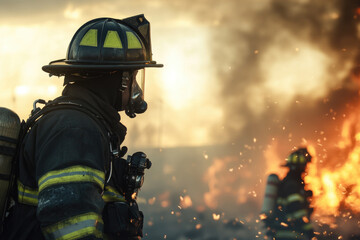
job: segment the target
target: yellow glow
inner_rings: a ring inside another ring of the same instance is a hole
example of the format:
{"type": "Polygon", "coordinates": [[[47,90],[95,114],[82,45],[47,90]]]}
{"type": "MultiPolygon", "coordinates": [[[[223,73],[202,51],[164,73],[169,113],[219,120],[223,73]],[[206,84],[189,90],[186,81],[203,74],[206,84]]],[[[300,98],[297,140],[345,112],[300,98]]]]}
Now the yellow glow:
{"type": "Polygon", "coordinates": [[[198,27],[197,25],[186,28],[187,34],[180,30],[177,31],[175,36],[172,36],[172,39],[168,41],[166,45],[162,45],[165,54],[162,57],[165,66],[162,70],[162,81],[164,88],[167,101],[170,105],[179,110],[192,104],[194,100],[201,98],[206,97],[207,85],[212,81],[212,71],[210,71],[209,53],[207,44],[207,30],[198,27]]]}
{"type": "Polygon", "coordinates": [[[296,53],[285,51],[281,49],[273,49],[266,58],[266,65],[264,71],[266,72],[267,80],[265,86],[270,92],[289,99],[297,95],[309,95],[316,98],[325,94],[325,89],[328,89],[324,86],[324,81],[321,79],[327,71],[327,56],[321,52],[308,46],[300,47],[301,50],[296,53]],[[269,58],[273,58],[271,62],[269,58]]]}
{"type": "Polygon", "coordinates": [[[30,91],[29,86],[27,86],[21,85],[23,86],[19,86],[15,87],[15,94],[19,96],[25,95],[29,94],[30,91]]]}
{"type": "Polygon", "coordinates": [[[43,86],[36,86],[24,85],[20,85],[15,87],[15,94],[18,96],[30,95],[47,97],[51,97],[58,93],[58,87],[54,86],[55,85],[43,86]]]}
{"type": "MultiPolygon", "coordinates": [[[[217,101],[214,97],[218,88],[213,87],[215,80],[215,68],[211,64],[210,47],[208,46],[210,29],[201,25],[194,24],[193,19],[172,19],[164,25],[153,20],[159,19],[155,16],[146,15],[152,25],[152,40],[154,60],[164,64],[165,68],[157,69],[150,69],[147,73],[147,87],[146,98],[150,108],[143,116],[139,116],[134,120],[122,117],[123,122],[129,129],[129,133],[134,125],[140,126],[140,131],[147,131],[149,124],[156,127],[154,131],[154,139],[140,138],[134,143],[129,134],[126,140],[138,145],[170,147],[179,146],[197,146],[218,143],[219,139],[212,138],[212,126],[218,126],[223,114],[222,110],[216,106],[217,101]],[[181,131],[180,124],[188,126],[188,131],[181,131]],[[152,79],[148,79],[153,74],[158,74],[152,79]],[[179,124],[174,125],[174,118],[179,124]],[[213,118],[208,118],[210,113],[213,118]]],[[[0,25],[0,35],[5,37],[0,39],[0,65],[2,69],[0,76],[0,86],[2,90],[2,104],[14,109],[22,118],[26,118],[31,110],[33,100],[41,98],[48,100],[53,99],[62,93],[62,78],[51,77],[42,71],[40,67],[53,60],[65,57],[67,47],[75,31],[88,20],[98,17],[100,13],[94,10],[99,10],[88,6],[81,7],[69,4],[63,11],[64,17],[71,20],[60,24],[55,21],[40,22],[35,25],[10,26],[0,25]]],[[[121,17],[132,16],[130,15],[119,16],[121,17]]],[[[239,121],[238,126],[242,126],[239,121]]]]}
{"type": "Polygon", "coordinates": [[[55,95],[57,93],[58,89],[56,86],[52,85],[53,86],[48,86],[47,89],[48,94],[51,95],[55,95]]]}
{"type": "Polygon", "coordinates": [[[327,174],[323,176],[323,182],[324,186],[327,190],[327,195],[328,205],[332,207],[332,208],[337,207],[339,202],[335,192],[336,190],[333,180],[332,180],[330,175],[327,174]]]}
{"type": "Polygon", "coordinates": [[[355,137],[356,141],[360,141],[360,133],[356,133],[355,137]]]}
{"type": "Polygon", "coordinates": [[[76,8],[71,4],[70,3],[64,11],[64,17],[66,18],[75,20],[80,18],[81,16],[82,11],[78,8],[76,8]]]}
{"type": "Polygon", "coordinates": [[[336,222],[334,218],[340,214],[342,208],[351,209],[351,213],[360,213],[360,197],[360,187],[356,176],[360,176],[360,171],[358,167],[360,159],[360,145],[358,140],[354,141],[359,136],[359,120],[360,112],[355,110],[349,114],[343,123],[340,136],[338,136],[334,143],[327,143],[335,148],[327,148],[327,152],[328,156],[324,158],[324,162],[327,160],[328,164],[319,165],[315,159],[308,167],[308,174],[305,178],[305,182],[308,183],[309,189],[313,190],[313,199],[312,203],[314,206],[315,212],[321,222],[335,226],[336,222]],[[335,162],[339,164],[334,165],[335,162]]]}

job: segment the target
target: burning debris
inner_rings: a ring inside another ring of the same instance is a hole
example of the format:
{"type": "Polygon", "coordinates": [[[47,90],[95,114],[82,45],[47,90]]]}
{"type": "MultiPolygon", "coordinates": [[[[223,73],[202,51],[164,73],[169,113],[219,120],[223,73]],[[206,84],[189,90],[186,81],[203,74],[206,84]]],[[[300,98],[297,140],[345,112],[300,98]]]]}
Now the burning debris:
{"type": "Polygon", "coordinates": [[[347,114],[339,133],[337,141],[329,142],[315,146],[318,150],[315,160],[309,167],[308,174],[306,181],[314,193],[313,200],[315,220],[321,225],[328,225],[333,229],[342,228],[346,231],[341,231],[345,236],[349,236],[351,225],[355,229],[359,227],[360,219],[360,184],[358,180],[360,176],[360,172],[358,167],[360,163],[360,127],[359,122],[360,114],[360,110],[355,110],[347,114]]]}

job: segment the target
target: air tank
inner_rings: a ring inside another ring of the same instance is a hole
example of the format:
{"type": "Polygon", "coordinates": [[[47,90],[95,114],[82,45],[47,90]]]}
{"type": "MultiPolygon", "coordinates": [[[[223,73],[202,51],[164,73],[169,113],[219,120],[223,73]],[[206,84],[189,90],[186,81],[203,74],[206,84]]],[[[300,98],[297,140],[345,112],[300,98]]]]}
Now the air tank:
{"type": "Polygon", "coordinates": [[[278,176],[275,174],[270,174],[268,177],[266,186],[265,190],[265,194],[262,208],[261,213],[267,215],[265,216],[269,216],[275,209],[276,205],[276,201],[278,194],[278,190],[280,181],[278,176]]]}
{"type": "Polygon", "coordinates": [[[18,115],[14,112],[9,109],[0,106],[0,215],[3,221],[6,210],[7,200],[9,187],[12,164],[13,159],[15,155],[17,142],[19,134],[20,128],[20,120],[18,115]]]}

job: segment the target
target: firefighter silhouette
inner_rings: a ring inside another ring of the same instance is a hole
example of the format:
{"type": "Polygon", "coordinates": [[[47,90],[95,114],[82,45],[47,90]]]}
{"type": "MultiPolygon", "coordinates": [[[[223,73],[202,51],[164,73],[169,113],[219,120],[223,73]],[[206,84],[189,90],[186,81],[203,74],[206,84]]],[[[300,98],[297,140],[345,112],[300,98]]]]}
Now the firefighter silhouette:
{"type": "Polygon", "coordinates": [[[313,210],[310,206],[310,198],[312,195],[312,190],[305,190],[304,175],[307,163],[311,161],[311,156],[306,148],[300,148],[290,154],[285,165],[284,166],[290,168],[286,176],[283,180],[279,180],[279,178],[275,173],[268,176],[267,184],[265,194],[262,210],[262,219],[267,229],[267,233],[268,239],[284,240],[299,239],[307,240],[312,238],[314,234],[313,227],[310,221],[310,217],[313,210]]]}
{"type": "Polygon", "coordinates": [[[147,104],[144,98],[145,68],[164,66],[152,60],[150,24],[143,14],[123,19],[105,18],[93,19],[81,26],[76,32],[69,45],[65,59],[55,60],[41,68],[51,75],[64,76],[64,88],[62,95],[49,102],[40,99],[35,101],[33,112],[24,126],[23,136],[15,170],[16,179],[12,193],[16,201],[5,221],[3,233],[0,239],[14,240],[37,239],[83,239],[138,239],[142,238],[143,216],[136,202],[136,195],[144,180],[144,171],[152,165],[143,152],[137,152],[124,159],[127,149],[123,144],[127,129],[120,121],[120,111],[132,118],[147,111],[147,104]],[[44,108],[37,108],[37,103],[45,104],[44,108]]]}

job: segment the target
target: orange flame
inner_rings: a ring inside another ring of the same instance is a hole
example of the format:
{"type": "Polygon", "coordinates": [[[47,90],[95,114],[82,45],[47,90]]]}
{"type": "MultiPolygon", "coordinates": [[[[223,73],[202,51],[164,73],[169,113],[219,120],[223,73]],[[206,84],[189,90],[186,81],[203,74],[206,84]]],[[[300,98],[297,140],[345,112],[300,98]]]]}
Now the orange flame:
{"type": "Polygon", "coordinates": [[[305,182],[309,185],[307,187],[313,191],[313,199],[312,203],[314,208],[314,215],[318,217],[321,223],[329,224],[335,228],[335,217],[339,216],[343,210],[348,210],[355,214],[360,213],[360,185],[358,178],[360,175],[360,126],[359,121],[360,114],[354,111],[344,122],[340,133],[340,137],[335,144],[332,144],[322,150],[327,152],[322,156],[315,156],[312,162],[308,167],[308,174],[305,178],[305,182]]]}

